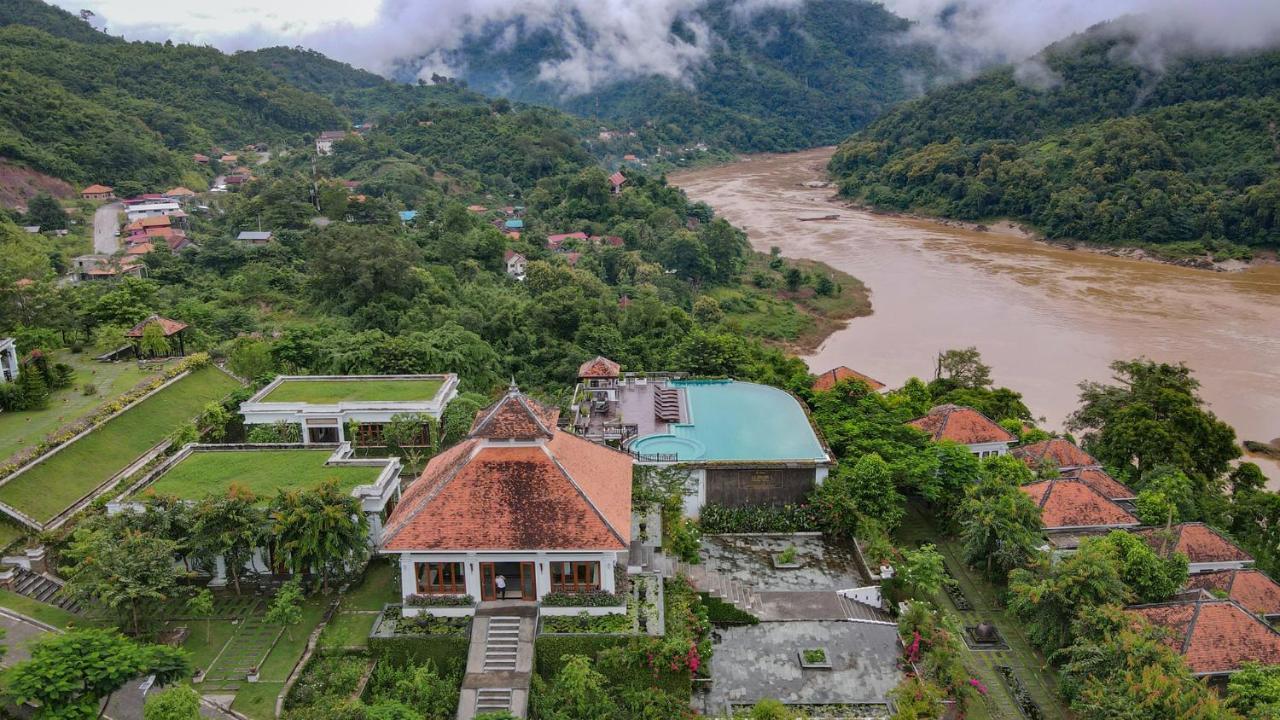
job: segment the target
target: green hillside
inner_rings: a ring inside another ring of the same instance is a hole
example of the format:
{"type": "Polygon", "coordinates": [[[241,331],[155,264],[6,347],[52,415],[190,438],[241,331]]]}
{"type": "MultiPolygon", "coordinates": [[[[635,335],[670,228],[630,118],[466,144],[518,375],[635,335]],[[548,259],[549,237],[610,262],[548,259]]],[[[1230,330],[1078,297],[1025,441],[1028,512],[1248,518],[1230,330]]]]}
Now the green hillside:
{"type": "Polygon", "coordinates": [[[1042,90],[1016,80],[1014,67],[999,68],[968,82],[936,90],[893,111],[841,145],[830,166],[844,193],[880,207],[915,210],[962,219],[1010,217],[1036,225],[1047,237],[1115,244],[1156,246],[1169,255],[1247,255],[1247,247],[1280,245],[1280,152],[1274,123],[1280,118],[1280,52],[1239,57],[1183,58],[1157,73],[1124,61],[1127,37],[1106,27],[1048,48],[1040,58],[1056,77],[1052,86],[1042,90]]]}
{"type": "Polygon", "coordinates": [[[526,28],[520,20],[488,26],[468,39],[452,59],[472,88],[520,101],[546,104],[662,137],[666,142],[701,143],[747,151],[796,149],[837,142],[910,94],[910,78],[931,75],[938,69],[929,49],[900,42],[909,24],[877,4],[847,0],[809,0],[787,8],[763,8],[746,17],[728,0],[713,0],[670,28],[673,37],[690,38],[692,23],[703,23],[713,35],[709,55],[683,83],[657,76],[620,79],[583,95],[565,96],[559,86],[538,78],[540,63],[568,57],[562,37],[549,31],[526,28]],[[505,50],[492,41],[513,24],[523,30],[505,50]]]}

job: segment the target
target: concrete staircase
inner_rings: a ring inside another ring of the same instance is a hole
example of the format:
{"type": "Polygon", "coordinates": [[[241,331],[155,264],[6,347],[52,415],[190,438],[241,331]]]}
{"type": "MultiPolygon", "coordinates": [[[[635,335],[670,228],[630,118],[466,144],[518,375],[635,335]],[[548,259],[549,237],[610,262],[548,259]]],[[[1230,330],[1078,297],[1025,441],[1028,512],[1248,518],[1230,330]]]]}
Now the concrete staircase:
{"type": "Polygon", "coordinates": [[[50,604],[77,615],[82,612],[82,608],[62,593],[63,585],[62,581],[44,573],[34,572],[25,568],[16,567],[10,590],[43,603],[50,604]]]}
{"type": "MultiPolygon", "coordinates": [[[[679,574],[685,576],[696,589],[722,601],[731,604],[745,612],[757,614],[761,608],[761,601],[756,591],[751,587],[708,569],[702,565],[696,565],[666,558],[665,563],[670,571],[666,575],[679,574]]],[[[655,566],[664,563],[656,562],[655,566]]]]}
{"type": "Polygon", "coordinates": [[[518,717],[526,717],[533,658],[533,646],[538,616],[538,608],[530,603],[503,602],[481,603],[474,618],[466,671],[459,699],[457,720],[473,720],[477,715],[488,712],[507,711],[518,717]]]}

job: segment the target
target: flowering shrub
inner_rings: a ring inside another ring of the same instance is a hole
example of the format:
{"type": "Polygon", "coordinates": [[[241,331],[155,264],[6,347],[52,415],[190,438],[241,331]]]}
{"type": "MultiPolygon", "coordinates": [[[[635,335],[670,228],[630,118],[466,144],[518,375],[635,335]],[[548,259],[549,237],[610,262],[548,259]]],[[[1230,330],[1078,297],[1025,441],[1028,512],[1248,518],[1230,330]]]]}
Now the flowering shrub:
{"type": "Polygon", "coordinates": [[[541,601],[543,606],[552,607],[612,607],[625,604],[625,596],[600,590],[596,591],[574,593],[554,592],[544,595],[541,601]]]}
{"type": "Polygon", "coordinates": [[[404,605],[412,607],[469,607],[475,604],[474,598],[470,595],[433,595],[411,594],[404,597],[404,605]]]}

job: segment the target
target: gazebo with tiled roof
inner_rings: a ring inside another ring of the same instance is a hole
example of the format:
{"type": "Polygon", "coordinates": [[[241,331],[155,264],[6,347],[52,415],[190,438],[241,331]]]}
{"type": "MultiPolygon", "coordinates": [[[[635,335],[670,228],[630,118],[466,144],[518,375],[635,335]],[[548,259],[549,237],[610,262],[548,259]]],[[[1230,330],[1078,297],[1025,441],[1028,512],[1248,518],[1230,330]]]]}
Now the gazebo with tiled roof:
{"type": "Polygon", "coordinates": [[[184,323],[153,314],[136,325],[124,334],[133,342],[135,354],[138,358],[142,359],[141,340],[147,327],[153,324],[159,325],[166,339],[176,338],[178,345],[178,356],[185,356],[184,332],[189,326],[184,323]]]}

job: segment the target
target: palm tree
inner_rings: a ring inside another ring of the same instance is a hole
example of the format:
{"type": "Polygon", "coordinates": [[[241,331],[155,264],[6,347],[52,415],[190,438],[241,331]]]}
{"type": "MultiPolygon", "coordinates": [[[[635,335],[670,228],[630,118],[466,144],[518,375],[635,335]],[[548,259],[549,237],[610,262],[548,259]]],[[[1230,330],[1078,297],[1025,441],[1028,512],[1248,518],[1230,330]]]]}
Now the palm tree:
{"type": "Polygon", "coordinates": [[[276,498],[269,513],[271,538],[275,555],[295,574],[313,572],[320,575],[322,590],[327,591],[330,578],[341,569],[348,567],[352,560],[362,559],[368,550],[368,525],[357,499],[339,490],[336,480],[328,480],[321,487],[308,491],[283,491],[276,498]]]}

